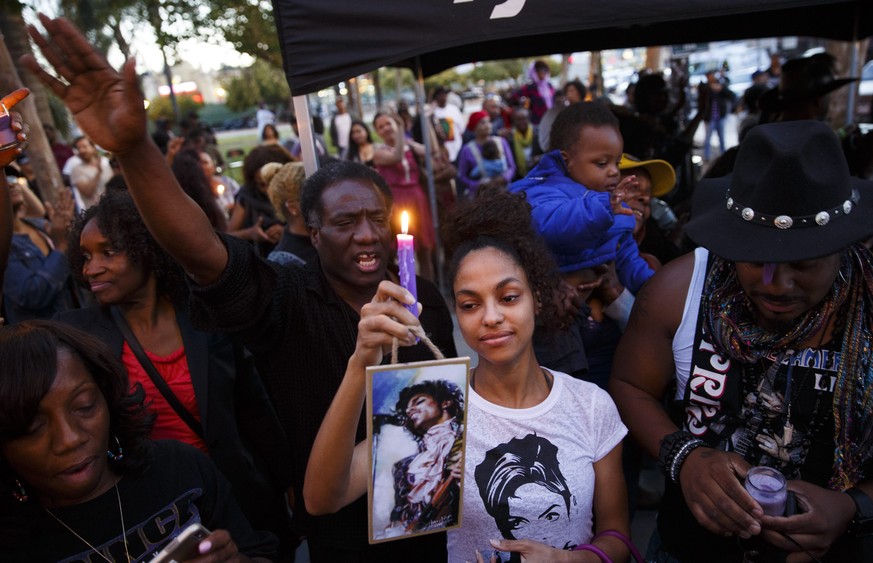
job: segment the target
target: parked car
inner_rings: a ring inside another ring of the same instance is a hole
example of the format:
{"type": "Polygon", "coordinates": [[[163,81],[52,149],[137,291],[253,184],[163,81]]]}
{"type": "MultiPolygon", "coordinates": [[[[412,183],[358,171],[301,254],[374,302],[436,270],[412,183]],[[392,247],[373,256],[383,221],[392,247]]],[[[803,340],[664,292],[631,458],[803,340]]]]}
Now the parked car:
{"type": "Polygon", "coordinates": [[[257,122],[254,116],[241,116],[227,119],[223,122],[221,129],[224,130],[231,130],[251,128],[256,127],[257,122]]]}

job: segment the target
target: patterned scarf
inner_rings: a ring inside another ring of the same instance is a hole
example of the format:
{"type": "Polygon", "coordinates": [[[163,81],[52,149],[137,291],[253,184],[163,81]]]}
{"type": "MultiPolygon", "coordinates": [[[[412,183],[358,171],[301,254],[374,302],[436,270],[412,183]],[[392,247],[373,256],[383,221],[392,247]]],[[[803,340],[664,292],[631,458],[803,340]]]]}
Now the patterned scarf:
{"type": "Polygon", "coordinates": [[[520,133],[518,129],[512,128],[514,157],[518,176],[522,177],[526,176],[528,169],[528,160],[527,156],[533,143],[533,126],[529,125],[525,134],[520,133]]]}
{"type": "Polygon", "coordinates": [[[754,363],[774,351],[780,352],[793,347],[814,335],[839,309],[846,313],[839,350],[841,357],[837,370],[833,402],[835,456],[830,488],[841,491],[850,488],[864,477],[861,470],[873,454],[873,338],[873,255],[859,243],[848,248],[841,261],[840,272],[831,291],[822,302],[799,318],[788,332],[769,332],[757,324],[753,307],[737,280],[734,263],[715,257],[706,280],[701,303],[706,331],[711,335],[719,349],[729,357],[743,363],[754,363]]]}

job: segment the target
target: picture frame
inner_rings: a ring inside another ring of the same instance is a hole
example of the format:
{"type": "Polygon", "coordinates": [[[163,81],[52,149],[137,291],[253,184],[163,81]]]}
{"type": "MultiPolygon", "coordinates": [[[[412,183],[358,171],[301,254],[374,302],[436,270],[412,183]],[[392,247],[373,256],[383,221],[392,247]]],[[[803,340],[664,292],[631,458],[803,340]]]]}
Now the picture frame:
{"type": "Polygon", "coordinates": [[[369,448],[368,512],[369,542],[373,544],[440,532],[459,527],[462,519],[463,463],[465,453],[470,357],[367,367],[367,432],[369,448]]]}

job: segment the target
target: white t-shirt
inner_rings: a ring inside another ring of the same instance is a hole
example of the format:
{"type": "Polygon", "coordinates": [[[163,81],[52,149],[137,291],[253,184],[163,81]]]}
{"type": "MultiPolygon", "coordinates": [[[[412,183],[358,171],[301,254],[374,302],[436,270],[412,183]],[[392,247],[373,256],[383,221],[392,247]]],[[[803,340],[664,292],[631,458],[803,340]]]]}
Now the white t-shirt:
{"type": "MultiPolygon", "coordinates": [[[[552,370],[555,382],[549,395],[541,404],[525,409],[512,409],[489,403],[470,388],[462,505],[462,528],[448,532],[448,561],[474,561],[476,550],[491,554],[490,539],[530,539],[558,548],[567,549],[590,541],[592,534],[594,479],[593,463],[605,457],[628,433],[610,396],[595,385],[552,370]],[[487,511],[483,497],[490,499],[494,516],[487,511]],[[503,523],[500,530],[497,519],[503,523]]],[[[511,554],[502,553],[504,562],[511,554]]]]}
{"type": "Polygon", "coordinates": [[[91,207],[97,203],[106,190],[105,185],[113,176],[113,172],[108,159],[100,155],[99,168],[81,162],[72,168],[70,175],[70,180],[73,187],[74,200],[79,211],[83,211],[91,207]],[[96,181],[93,193],[89,196],[87,196],[79,190],[79,184],[90,184],[96,181]]]}
{"type": "Polygon", "coordinates": [[[82,160],[79,156],[74,154],[66,162],[62,170],[62,175],[69,177],[73,169],[80,164],[82,164],[82,160]]]}
{"type": "Polygon", "coordinates": [[[258,130],[258,142],[260,142],[263,132],[264,127],[268,124],[275,125],[276,117],[275,113],[268,109],[264,108],[259,108],[256,113],[256,119],[258,130]]]}
{"type": "Polygon", "coordinates": [[[450,160],[454,162],[457,158],[459,152],[463,144],[463,123],[464,119],[461,112],[458,107],[448,102],[445,107],[442,108],[434,104],[433,109],[435,118],[437,119],[444,132],[446,137],[445,146],[448,152],[450,160]]]}
{"type": "Polygon", "coordinates": [[[352,119],[351,114],[347,113],[342,114],[336,114],[334,117],[334,124],[337,137],[334,141],[341,152],[348,148],[349,142],[349,137],[352,124],[352,119]]]}

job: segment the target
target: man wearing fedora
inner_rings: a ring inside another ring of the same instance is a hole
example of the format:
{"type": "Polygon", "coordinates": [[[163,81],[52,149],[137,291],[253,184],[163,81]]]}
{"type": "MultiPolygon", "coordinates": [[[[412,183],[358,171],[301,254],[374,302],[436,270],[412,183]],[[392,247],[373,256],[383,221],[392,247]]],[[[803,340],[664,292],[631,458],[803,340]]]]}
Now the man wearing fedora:
{"type": "Polygon", "coordinates": [[[760,109],[768,115],[766,121],[785,121],[811,119],[824,121],[827,117],[832,92],[846,85],[858,80],[858,78],[835,78],[836,59],[831,54],[824,52],[809,56],[790,59],[782,65],[782,72],[778,86],[763,94],[759,102],[760,109]]]}
{"type": "MultiPolygon", "coordinates": [[[[835,78],[836,60],[833,55],[823,52],[811,56],[794,58],[787,61],[782,65],[778,85],[762,94],[757,103],[761,113],[757,123],[765,123],[804,120],[827,121],[832,92],[859,79],[857,78],[835,78]]],[[[729,173],[733,167],[738,148],[733,147],[721,155],[706,172],[706,177],[718,177],[729,173]]],[[[748,128],[740,138],[741,144],[747,133],[748,128]]]]}
{"type": "Polygon", "coordinates": [[[664,266],[642,289],[616,354],[610,390],[634,439],[661,464],[668,484],[658,517],[659,544],[649,551],[654,561],[786,561],[850,561],[871,561],[860,536],[873,534],[873,304],[873,255],[859,242],[873,234],[873,182],[851,178],[837,138],[826,125],[810,120],[755,126],[741,146],[732,175],[704,181],[695,192],[687,232],[701,248],[664,266]],[[777,468],[789,482],[788,516],[768,516],[743,486],[752,466],[777,468]]]}

